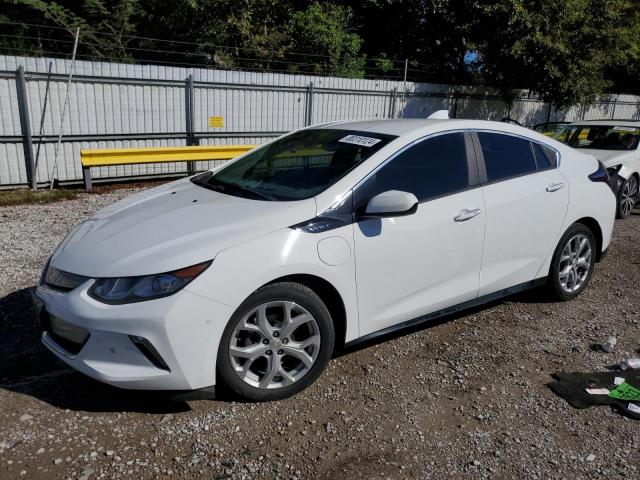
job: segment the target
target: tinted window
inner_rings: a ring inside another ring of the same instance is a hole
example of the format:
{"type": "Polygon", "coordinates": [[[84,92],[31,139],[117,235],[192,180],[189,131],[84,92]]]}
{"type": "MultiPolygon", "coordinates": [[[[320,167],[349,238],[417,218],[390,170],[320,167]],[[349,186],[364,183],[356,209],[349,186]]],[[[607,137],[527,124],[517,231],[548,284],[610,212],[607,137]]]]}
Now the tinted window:
{"type": "Polygon", "coordinates": [[[297,200],[312,197],[323,191],[396,137],[377,133],[352,131],[339,129],[308,129],[291,134],[261,148],[255,149],[247,155],[215,173],[206,172],[191,179],[198,185],[230,195],[266,200],[297,200]]]}
{"type": "Polygon", "coordinates": [[[465,189],[468,185],[468,169],[464,136],[461,132],[437,136],[423,141],[407,149],[382,168],[360,189],[358,197],[366,201],[379,193],[391,190],[405,191],[415,194],[419,201],[444,195],[465,189]]]}
{"type": "Polygon", "coordinates": [[[479,132],[478,134],[480,141],[486,167],[487,179],[489,182],[525,174],[536,171],[536,166],[529,140],[523,139],[507,135],[479,132]]]}
{"type": "Polygon", "coordinates": [[[538,170],[542,170],[554,167],[556,163],[552,164],[546,153],[540,145],[534,142],[531,143],[533,148],[538,170]]]}

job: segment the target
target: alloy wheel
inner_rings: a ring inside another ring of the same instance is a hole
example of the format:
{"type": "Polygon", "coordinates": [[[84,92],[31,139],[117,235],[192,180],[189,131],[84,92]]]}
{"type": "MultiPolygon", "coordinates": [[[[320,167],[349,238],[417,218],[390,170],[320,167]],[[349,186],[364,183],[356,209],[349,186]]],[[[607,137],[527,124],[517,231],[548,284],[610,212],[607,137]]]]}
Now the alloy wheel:
{"type": "Polygon", "coordinates": [[[623,216],[627,216],[631,211],[634,207],[637,199],[638,193],[638,182],[635,176],[631,176],[625,183],[622,189],[620,201],[620,209],[623,216]]]}
{"type": "Polygon", "coordinates": [[[310,371],[314,364],[320,351],[321,337],[317,321],[309,311],[297,303],[289,301],[273,301],[257,305],[239,321],[230,338],[229,349],[229,356],[232,368],[241,380],[254,387],[265,389],[275,389],[288,386],[298,381],[310,371]]]}
{"type": "Polygon", "coordinates": [[[567,293],[573,293],[580,289],[585,283],[591,271],[592,257],[592,251],[591,242],[587,236],[583,234],[576,234],[567,241],[563,249],[558,270],[560,287],[567,293]]]}

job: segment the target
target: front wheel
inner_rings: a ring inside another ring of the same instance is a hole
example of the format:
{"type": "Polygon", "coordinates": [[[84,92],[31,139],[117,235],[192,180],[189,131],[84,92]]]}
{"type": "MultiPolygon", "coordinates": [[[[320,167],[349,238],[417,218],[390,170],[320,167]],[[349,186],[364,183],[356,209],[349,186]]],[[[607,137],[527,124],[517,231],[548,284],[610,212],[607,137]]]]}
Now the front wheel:
{"type": "Polygon", "coordinates": [[[623,183],[618,194],[617,205],[617,217],[621,219],[628,218],[638,199],[638,192],[639,188],[637,176],[632,175],[623,183]]]}
{"type": "Polygon", "coordinates": [[[567,231],[561,239],[554,253],[549,274],[549,289],[556,299],[563,301],[571,300],[579,295],[587,286],[591,277],[594,267],[596,255],[596,242],[590,229],[582,224],[574,224],[567,231]]]}
{"type": "Polygon", "coordinates": [[[281,399],[294,395],[309,386],[319,377],[331,358],[334,344],[334,330],[330,313],[320,298],[310,289],[300,284],[289,282],[282,282],[265,286],[255,292],[239,306],[224,331],[217,356],[217,364],[220,377],[228,387],[243,398],[254,401],[265,401],[281,399]]]}

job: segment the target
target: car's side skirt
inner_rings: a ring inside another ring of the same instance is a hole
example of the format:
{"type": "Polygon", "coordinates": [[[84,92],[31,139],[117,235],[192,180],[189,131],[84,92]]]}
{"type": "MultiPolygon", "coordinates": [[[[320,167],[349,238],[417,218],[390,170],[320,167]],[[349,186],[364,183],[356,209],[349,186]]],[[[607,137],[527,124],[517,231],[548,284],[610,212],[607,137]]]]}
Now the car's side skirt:
{"type": "Polygon", "coordinates": [[[369,342],[373,340],[390,334],[396,332],[423,324],[445,316],[450,315],[484,304],[527,290],[543,285],[547,282],[547,277],[540,278],[517,285],[470,300],[454,306],[443,309],[409,320],[368,334],[346,343],[343,348],[349,348],[360,344],[369,342]]]}

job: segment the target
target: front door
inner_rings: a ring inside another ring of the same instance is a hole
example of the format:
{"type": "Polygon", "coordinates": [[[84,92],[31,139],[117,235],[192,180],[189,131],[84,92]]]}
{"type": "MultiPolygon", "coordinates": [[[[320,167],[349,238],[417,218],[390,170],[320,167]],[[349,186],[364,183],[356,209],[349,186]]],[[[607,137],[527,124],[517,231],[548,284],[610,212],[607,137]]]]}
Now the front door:
{"type": "Polygon", "coordinates": [[[412,145],[383,166],[354,191],[355,211],[362,211],[371,197],[385,191],[396,190],[414,193],[420,202],[414,214],[392,218],[360,220],[354,227],[357,291],[361,336],[475,298],[479,287],[479,275],[483,246],[485,217],[482,190],[477,185],[474,162],[468,156],[464,132],[455,132],[433,136],[412,145]]]}

